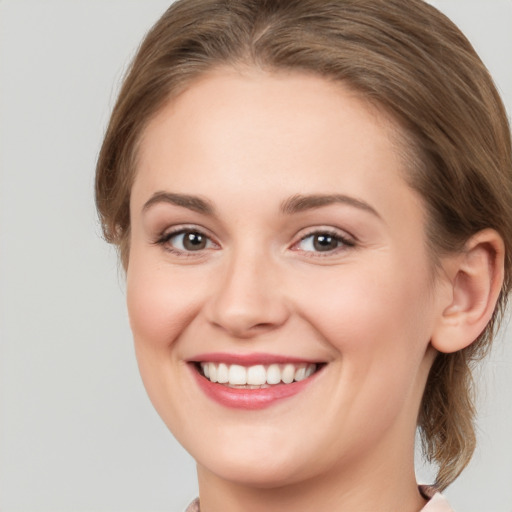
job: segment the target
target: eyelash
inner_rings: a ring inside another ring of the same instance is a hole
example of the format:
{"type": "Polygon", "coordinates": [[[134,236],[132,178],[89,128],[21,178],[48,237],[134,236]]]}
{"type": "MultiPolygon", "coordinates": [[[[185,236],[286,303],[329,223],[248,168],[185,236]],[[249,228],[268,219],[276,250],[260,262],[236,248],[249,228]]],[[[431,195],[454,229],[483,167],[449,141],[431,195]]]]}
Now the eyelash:
{"type": "MultiPolygon", "coordinates": [[[[202,230],[192,227],[181,227],[168,232],[162,233],[154,243],[163,246],[166,251],[184,257],[197,257],[203,255],[205,250],[219,247],[217,243],[212,240],[213,239],[202,230]],[[187,233],[199,236],[205,238],[207,246],[196,251],[177,248],[169,243],[172,239],[181,235],[186,235],[187,233]]],[[[309,257],[327,257],[341,251],[349,249],[356,246],[356,242],[353,238],[345,236],[334,230],[324,229],[315,229],[303,236],[296,242],[292,246],[292,250],[304,252],[309,257]],[[337,245],[335,248],[324,251],[318,250],[300,250],[299,245],[310,238],[317,237],[324,236],[333,240],[337,245]]]]}

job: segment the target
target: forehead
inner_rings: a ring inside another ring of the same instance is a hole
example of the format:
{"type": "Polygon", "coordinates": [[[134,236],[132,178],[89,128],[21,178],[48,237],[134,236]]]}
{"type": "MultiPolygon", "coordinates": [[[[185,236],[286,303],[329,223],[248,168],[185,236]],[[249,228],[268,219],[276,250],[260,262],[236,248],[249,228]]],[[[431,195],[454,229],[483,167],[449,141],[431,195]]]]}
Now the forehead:
{"type": "Polygon", "coordinates": [[[293,172],[296,185],[300,186],[301,178],[306,178],[310,187],[313,175],[326,186],[333,185],[331,178],[342,175],[347,166],[356,167],[358,175],[375,168],[375,162],[393,160],[393,167],[399,171],[403,166],[398,149],[400,134],[396,124],[382,111],[345,86],[310,74],[294,73],[272,73],[250,69],[242,73],[231,69],[218,69],[201,78],[162,108],[146,127],[141,141],[136,180],[148,181],[157,167],[165,167],[175,188],[182,178],[194,178],[212,179],[220,166],[224,172],[229,172],[231,181],[247,187],[253,169],[258,169],[258,181],[269,178],[279,171],[293,172]],[[187,169],[186,176],[179,172],[184,165],[187,169]],[[339,159],[333,159],[333,151],[338,153],[339,159]]]}

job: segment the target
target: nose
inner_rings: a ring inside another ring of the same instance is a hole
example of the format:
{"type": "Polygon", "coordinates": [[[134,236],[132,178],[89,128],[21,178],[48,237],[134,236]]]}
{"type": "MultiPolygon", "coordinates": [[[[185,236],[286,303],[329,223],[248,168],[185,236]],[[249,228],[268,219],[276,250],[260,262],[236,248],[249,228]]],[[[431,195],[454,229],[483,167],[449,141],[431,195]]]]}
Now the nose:
{"type": "Polygon", "coordinates": [[[280,274],[277,264],[268,255],[258,254],[252,251],[233,255],[224,267],[221,274],[217,276],[217,286],[210,300],[207,314],[209,322],[235,338],[246,339],[271,331],[283,325],[289,317],[289,309],[285,299],[279,278],[280,274]]]}

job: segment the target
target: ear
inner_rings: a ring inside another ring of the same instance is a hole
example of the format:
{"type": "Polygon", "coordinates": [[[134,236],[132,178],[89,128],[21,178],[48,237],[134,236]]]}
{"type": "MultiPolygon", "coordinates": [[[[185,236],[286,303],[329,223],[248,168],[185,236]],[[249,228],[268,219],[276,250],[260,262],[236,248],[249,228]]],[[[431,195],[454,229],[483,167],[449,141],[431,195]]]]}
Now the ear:
{"type": "Polygon", "coordinates": [[[448,353],[460,350],[470,345],[481,334],[492,317],[500,292],[504,277],[504,244],[500,235],[492,229],[486,229],[472,236],[465,245],[463,252],[448,256],[443,265],[444,275],[441,279],[445,280],[447,293],[442,293],[440,308],[441,313],[435,326],[431,341],[432,346],[441,352],[448,353]]]}

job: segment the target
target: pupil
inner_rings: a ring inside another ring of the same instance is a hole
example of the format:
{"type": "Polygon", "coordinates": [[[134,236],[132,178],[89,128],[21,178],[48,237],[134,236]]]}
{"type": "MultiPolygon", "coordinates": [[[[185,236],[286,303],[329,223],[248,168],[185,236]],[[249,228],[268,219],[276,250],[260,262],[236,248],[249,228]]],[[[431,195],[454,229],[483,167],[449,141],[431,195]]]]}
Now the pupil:
{"type": "Polygon", "coordinates": [[[334,249],[337,247],[337,242],[336,238],[330,235],[327,235],[319,235],[315,236],[314,241],[314,248],[319,251],[326,251],[334,249]]]}
{"type": "Polygon", "coordinates": [[[194,251],[195,250],[200,250],[205,248],[206,244],[206,240],[204,236],[199,233],[191,232],[186,234],[183,242],[185,249],[194,251]]]}

